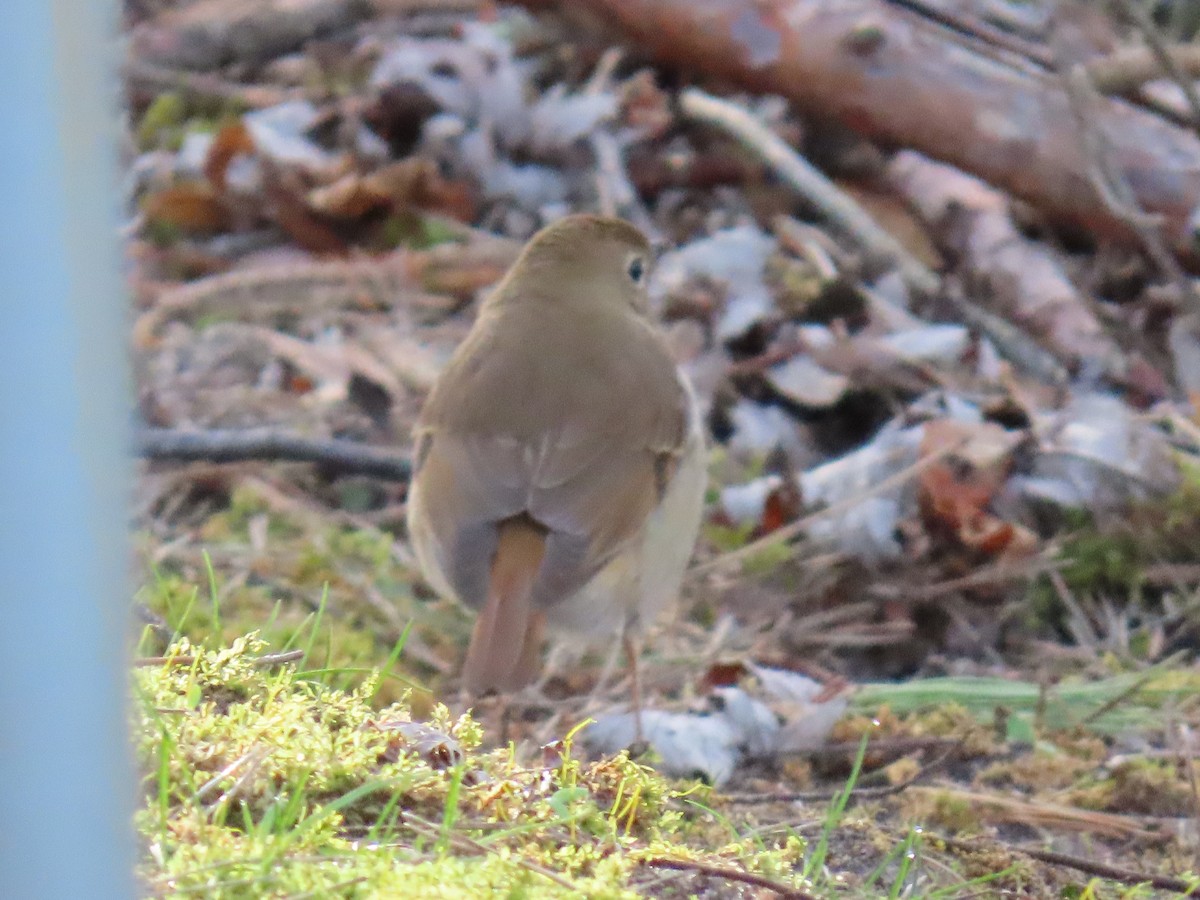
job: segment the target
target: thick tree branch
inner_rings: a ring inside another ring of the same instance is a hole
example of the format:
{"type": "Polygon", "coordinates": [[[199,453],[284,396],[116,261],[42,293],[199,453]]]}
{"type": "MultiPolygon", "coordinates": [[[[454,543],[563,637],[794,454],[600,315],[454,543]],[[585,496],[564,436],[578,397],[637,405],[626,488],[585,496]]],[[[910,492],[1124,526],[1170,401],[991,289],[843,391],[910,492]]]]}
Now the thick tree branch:
{"type": "MultiPolygon", "coordinates": [[[[522,0],[529,8],[588,12],[667,65],[726,79],[749,91],[783,94],[803,113],[834,119],[883,144],[913,148],[975,175],[1037,206],[1049,219],[1127,244],[1137,244],[1139,236],[1097,196],[1078,138],[1070,101],[1058,79],[978,53],[953,31],[913,11],[881,0],[734,0],[719,4],[674,0],[578,0],[570,5],[546,0],[522,0]]],[[[1113,160],[1135,191],[1139,208],[1161,217],[1168,245],[1193,265],[1200,263],[1193,235],[1193,216],[1200,203],[1200,141],[1195,134],[1121,99],[1103,98],[1096,106],[1096,124],[1111,142],[1113,160]]]]}

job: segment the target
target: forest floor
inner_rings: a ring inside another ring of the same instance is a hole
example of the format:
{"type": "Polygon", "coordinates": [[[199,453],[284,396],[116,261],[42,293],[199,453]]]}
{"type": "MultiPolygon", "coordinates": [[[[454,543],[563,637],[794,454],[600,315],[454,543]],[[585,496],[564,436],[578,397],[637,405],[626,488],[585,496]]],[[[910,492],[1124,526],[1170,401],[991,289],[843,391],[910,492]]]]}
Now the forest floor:
{"type": "Polygon", "coordinates": [[[885,153],[852,133],[622,45],[513,8],[473,2],[128,0],[126,84],[127,250],[142,453],[135,505],[134,725],[142,782],[140,880],[155,897],[304,897],[1168,897],[1200,892],[1200,338],[1149,251],[1112,246],[1052,227],[1032,207],[909,149],[885,153]],[[641,662],[648,742],[630,747],[629,679],[610,647],[555,643],[535,689],[465,705],[456,678],[472,620],[422,583],[403,533],[408,431],[440,365],[468,329],[478,302],[535,228],[560,214],[582,210],[626,216],[662,246],[650,288],[673,351],[696,385],[711,433],[710,487],[701,539],[676,613],[653,631],[641,662]],[[902,245],[900,272],[828,221],[823,204],[783,174],[771,140],[799,149],[902,245]]]}

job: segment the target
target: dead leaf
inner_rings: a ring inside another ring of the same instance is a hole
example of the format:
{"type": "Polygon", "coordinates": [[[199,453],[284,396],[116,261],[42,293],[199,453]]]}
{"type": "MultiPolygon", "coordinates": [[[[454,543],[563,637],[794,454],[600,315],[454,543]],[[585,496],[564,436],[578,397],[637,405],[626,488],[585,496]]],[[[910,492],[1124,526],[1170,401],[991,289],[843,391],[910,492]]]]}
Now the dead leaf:
{"type": "Polygon", "coordinates": [[[358,219],[389,204],[389,198],[377,190],[359,173],[349,173],[330,184],[314,188],[306,196],[308,206],[315,211],[333,218],[348,220],[358,219]]]}
{"type": "Polygon", "coordinates": [[[329,255],[346,255],[350,249],[345,240],[308,208],[294,174],[264,163],[264,192],[270,204],[274,220],[297,244],[313,253],[329,255]]]}
{"type": "Polygon", "coordinates": [[[146,194],[141,203],[142,211],[151,225],[168,226],[192,234],[214,234],[228,227],[228,213],[214,190],[208,185],[201,182],[186,182],[146,194]]]}
{"type": "Polygon", "coordinates": [[[988,507],[1008,478],[1012,463],[1012,452],[1023,437],[1018,433],[1009,432],[992,422],[970,422],[942,419],[926,423],[920,450],[921,458],[940,455],[940,459],[925,468],[920,475],[920,506],[926,526],[950,537],[963,547],[991,555],[1029,547],[1031,535],[994,515],[988,507]]]}
{"type": "Polygon", "coordinates": [[[203,166],[204,175],[219,194],[226,190],[226,175],[230,164],[238,155],[253,155],[256,151],[255,142],[241,119],[226,125],[218,131],[209,147],[203,166]]]}
{"type": "Polygon", "coordinates": [[[307,202],[312,210],[330,217],[345,220],[356,220],[372,212],[383,210],[398,212],[409,210],[424,210],[443,213],[460,221],[472,221],[477,210],[470,186],[460,181],[450,181],[441,177],[435,164],[428,159],[413,157],[383,167],[368,173],[348,173],[330,184],[315,188],[308,193],[307,202]]]}
{"type": "MultiPolygon", "coordinates": [[[[821,683],[791,671],[762,667],[749,662],[724,664],[709,671],[704,680],[710,687],[705,708],[682,713],[650,709],[642,710],[643,735],[659,755],[664,773],[681,777],[701,777],[715,786],[726,782],[745,759],[775,757],[823,745],[849,704],[846,690],[831,692],[821,683]]],[[[636,735],[633,713],[600,716],[584,734],[585,743],[600,752],[613,753],[629,745],[636,735]]]]}
{"type": "Polygon", "coordinates": [[[663,136],[675,123],[675,118],[668,95],[658,87],[654,74],[650,70],[642,69],[623,85],[622,108],[623,118],[626,125],[639,130],[646,138],[655,138],[663,136]]]}
{"type": "Polygon", "coordinates": [[[909,252],[926,266],[936,272],[942,269],[944,261],[930,236],[928,229],[908,204],[893,192],[882,192],[864,184],[839,181],[838,186],[867,210],[875,220],[904,246],[909,252]]]}
{"type": "Polygon", "coordinates": [[[804,407],[822,409],[830,407],[839,402],[851,387],[850,379],[843,375],[828,371],[806,354],[794,356],[786,361],[767,370],[766,377],[772,387],[787,398],[804,407]]]}
{"type": "Polygon", "coordinates": [[[425,723],[402,721],[367,722],[366,727],[378,731],[388,733],[391,738],[380,762],[395,762],[403,753],[413,753],[426,762],[435,770],[450,768],[461,763],[465,756],[460,744],[455,738],[425,723]]]}

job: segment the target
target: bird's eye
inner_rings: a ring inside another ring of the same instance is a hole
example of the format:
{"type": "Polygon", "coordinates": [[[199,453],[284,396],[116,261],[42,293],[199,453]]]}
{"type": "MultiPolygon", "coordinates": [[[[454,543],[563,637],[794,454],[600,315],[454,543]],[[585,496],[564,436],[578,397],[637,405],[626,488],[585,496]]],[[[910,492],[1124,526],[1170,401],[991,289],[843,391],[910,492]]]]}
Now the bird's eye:
{"type": "Polygon", "coordinates": [[[640,284],[645,272],[645,261],[640,257],[635,256],[628,264],[627,272],[632,281],[636,284],[640,284]]]}

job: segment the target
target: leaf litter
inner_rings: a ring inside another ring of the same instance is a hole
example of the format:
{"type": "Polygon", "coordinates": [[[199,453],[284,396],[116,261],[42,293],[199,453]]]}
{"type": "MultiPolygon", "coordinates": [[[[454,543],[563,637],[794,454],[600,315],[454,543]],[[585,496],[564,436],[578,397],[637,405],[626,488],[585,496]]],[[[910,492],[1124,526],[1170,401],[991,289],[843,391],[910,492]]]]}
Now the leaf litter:
{"type": "MultiPolygon", "coordinates": [[[[679,619],[661,628],[646,658],[648,760],[670,783],[619,754],[634,738],[625,681],[604,678],[603,648],[558,645],[539,693],[479,704],[474,722],[446,712],[469,622],[419,584],[402,532],[403,486],[297,464],[143,464],[136,501],[139,550],[153,569],[139,594],[147,652],[184,654],[180,634],[235,655],[143,678],[142,766],[159,793],[139,815],[151,842],[142,871],[151,890],[236,896],[254,858],[286,861],[259,889],[378,895],[402,858],[429,889],[563,891],[736,896],[755,872],[778,890],[868,894],[881,887],[912,827],[991,841],[991,853],[923,842],[914,890],[949,890],[978,876],[1024,896],[1056,896],[1085,882],[1067,869],[1020,854],[1031,842],[1171,876],[1194,868],[1195,660],[1200,434],[1193,321],[1161,307],[1148,280],[1092,296],[1107,261],[1030,235],[1004,195],[959,171],[902,150],[868,183],[838,182],[945,271],[947,297],[924,298],[859,249],[830,234],[727,134],[680,120],[673,83],[631,49],[616,53],[569,41],[552,20],[458,3],[422,18],[380,19],[363,4],[298,4],[263,30],[248,7],[198,0],[174,12],[142,12],[131,47],[126,236],[137,318],[133,354],[142,423],[186,430],[263,426],[408,452],[408,428],[430,383],[523,240],[545,221],[577,209],[627,216],[663,246],[650,287],[671,344],[696,382],[713,441],[712,500],[679,619]],[[258,695],[344,719],[313,757],[269,723],[194,734],[180,723],[210,721],[216,698],[243,717],[258,695]],[[294,682],[238,669],[248,630],[281,647],[307,630],[317,652],[294,682]],[[288,820],[288,796],[313,815],[297,843],[268,853],[271,822],[288,820]],[[374,848],[361,875],[305,860],[331,840],[347,852],[374,848]],[[411,784],[390,808],[378,768],[408,761],[411,784]],[[167,94],[142,88],[149,65],[179,69],[167,94]],[[837,795],[848,798],[828,830],[807,826],[837,805],[788,795],[837,795]],[[692,864],[676,877],[652,862],[674,856],[692,864]],[[823,841],[835,849],[817,874],[808,866],[823,841]],[[405,639],[382,683],[368,676],[405,639]],[[735,813],[720,793],[761,797],[735,813]],[[355,769],[361,750],[378,742],[379,760],[355,769]],[[568,852],[583,828],[597,853],[568,852]],[[656,835],[629,846],[632,822],[656,835]],[[494,814],[514,835],[492,841],[494,814]],[[562,736],[590,716],[597,721],[565,743],[562,736]],[[1136,317],[1158,323],[1130,341],[1136,317]],[[714,828],[752,836],[721,844],[714,828]]],[[[801,147],[810,125],[773,100],[738,99],[801,147]]]]}

